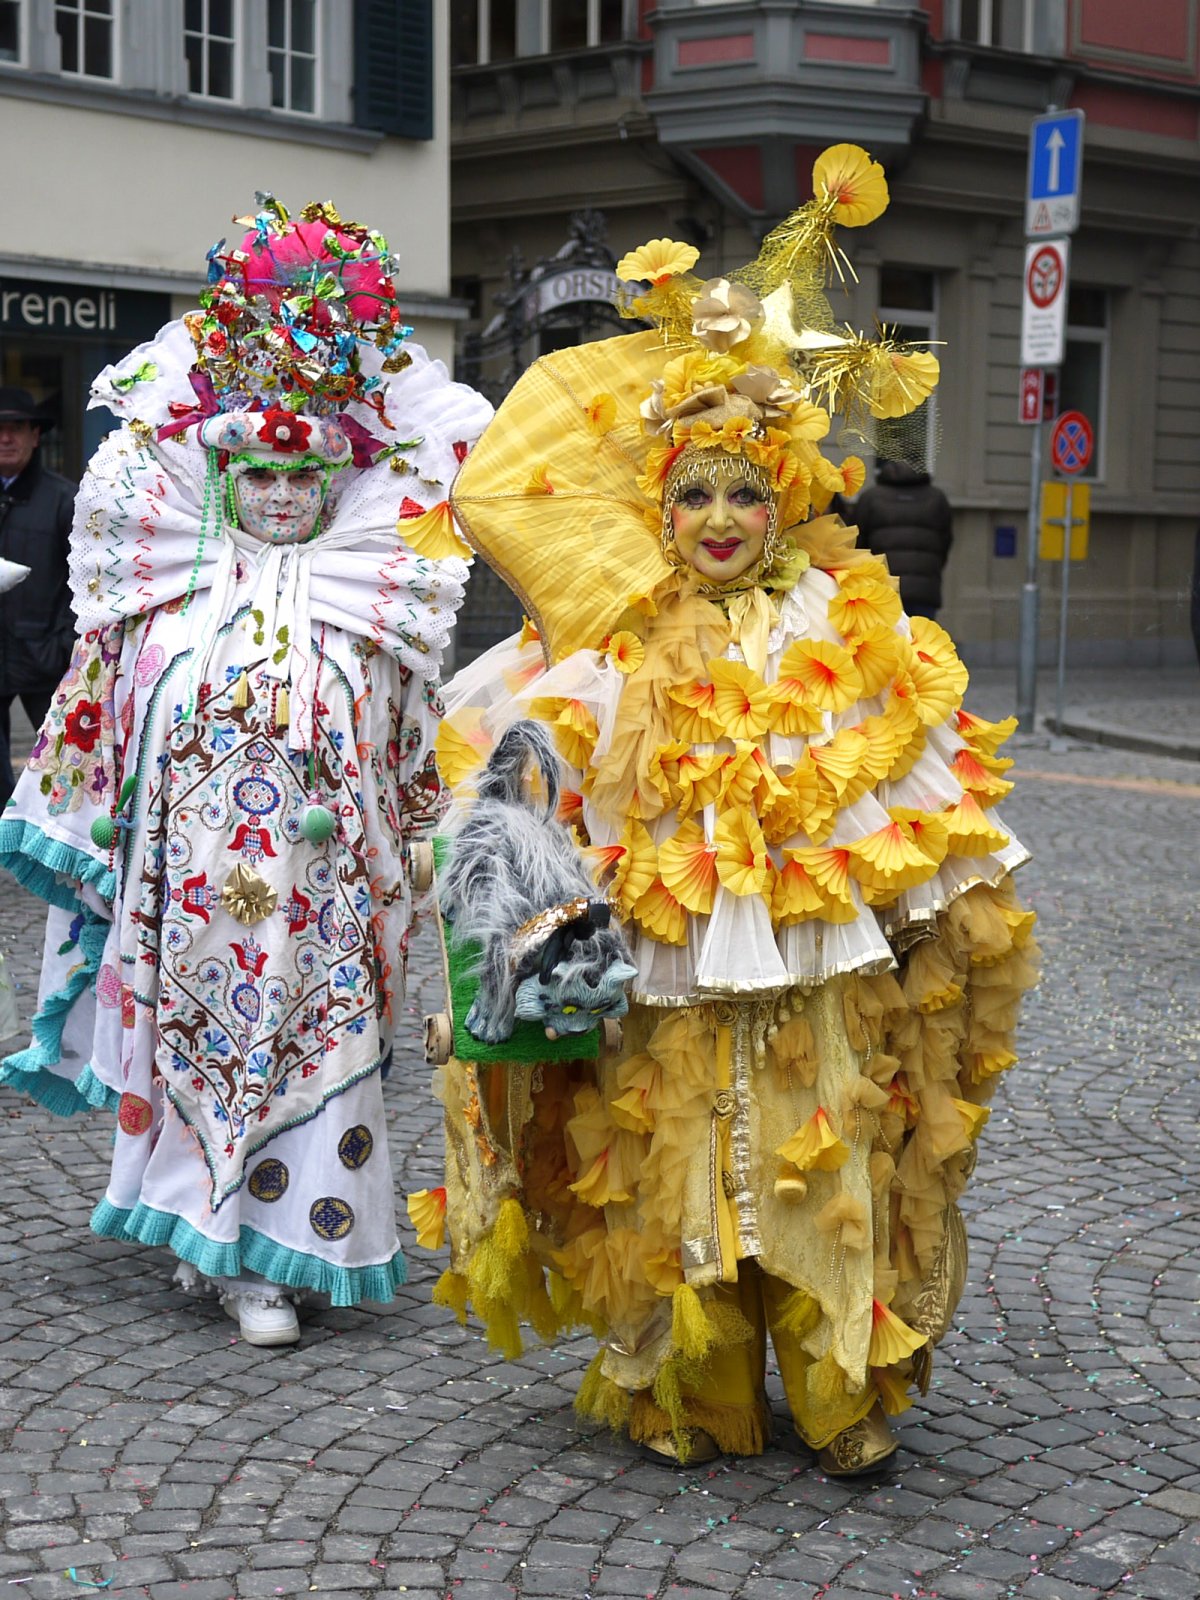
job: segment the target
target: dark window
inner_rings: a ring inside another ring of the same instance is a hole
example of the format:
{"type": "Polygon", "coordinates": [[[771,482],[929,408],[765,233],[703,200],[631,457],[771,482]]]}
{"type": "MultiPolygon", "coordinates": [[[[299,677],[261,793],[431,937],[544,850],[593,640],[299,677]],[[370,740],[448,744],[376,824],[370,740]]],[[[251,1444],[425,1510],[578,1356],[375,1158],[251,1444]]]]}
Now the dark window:
{"type": "Polygon", "coordinates": [[[899,310],[933,312],[935,308],[935,275],[928,270],[892,265],[884,265],[881,270],[879,302],[887,307],[899,310]]]}
{"type": "Polygon", "coordinates": [[[112,0],[55,0],[55,24],[60,43],[61,68],[64,73],[107,79],[113,78],[113,32],[114,24],[112,0]]]}
{"type": "Polygon", "coordinates": [[[550,9],[550,35],[549,48],[553,51],[581,49],[588,45],[588,20],[589,5],[588,0],[556,0],[550,9]]]}
{"type": "Polygon", "coordinates": [[[268,63],[271,80],[271,103],[275,108],[313,114],[316,110],[317,0],[268,0],[268,63]]]}
{"type": "Polygon", "coordinates": [[[19,62],[21,54],[20,0],[0,0],[0,61],[19,62]]]}
{"type": "Polygon", "coordinates": [[[226,100],[234,98],[236,37],[234,19],[234,0],[184,0],[184,38],[188,75],[188,93],[226,100]]]}
{"type": "Polygon", "coordinates": [[[451,0],[450,17],[450,51],[452,67],[475,65],[479,60],[479,22],[480,0],[451,0]]]}
{"type": "Polygon", "coordinates": [[[1095,441],[1092,460],[1079,476],[1089,480],[1103,479],[1106,423],[1109,325],[1109,297],[1106,291],[1077,285],[1069,290],[1065,356],[1060,378],[1059,411],[1077,410],[1084,414],[1092,425],[1095,441]]]}
{"type": "Polygon", "coordinates": [[[517,53],[517,9],[516,0],[487,0],[489,14],[487,20],[487,59],[492,62],[513,60],[517,53]]]}

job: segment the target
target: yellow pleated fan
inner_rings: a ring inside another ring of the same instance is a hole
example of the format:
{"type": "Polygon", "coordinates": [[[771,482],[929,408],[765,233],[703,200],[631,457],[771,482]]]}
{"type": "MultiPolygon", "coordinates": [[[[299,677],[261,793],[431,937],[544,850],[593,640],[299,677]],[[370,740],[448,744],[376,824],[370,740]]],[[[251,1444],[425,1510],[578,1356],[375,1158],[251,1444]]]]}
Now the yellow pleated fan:
{"type": "Polygon", "coordinates": [[[850,871],[862,889],[864,898],[870,904],[888,904],[902,892],[926,881],[936,873],[937,867],[919,847],[907,823],[892,819],[887,824],[849,846],[850,871]]]}
{"type": "Polygon", "coordinates": [[[851,729],[842,729],[829,744],[809,744],[808,755],[816,767],[822,779],[831,790],[839,806],[847,802],[845,797],[867,757],[868,743],[864,735],[851,729]]]}
{"type": "Polygon", "coordinates": [[[873,789],[890,771],[902,747],[902,742],[895,726],[886,716],[879,715],[866,718],[852,730],[862,735],[867,742],[867,749],[861,771],[868,789],[873,789]]]}
{"type": "Polygon", "coordinates": [[[802,737],[821,732],[824,726],[823,716],[819,708],[807,701],[806,685],[796,679],[780,680],[770,686],[769,692],[773,701],[770,726],[772,731],[783,736],[802,737]]]}
{"type": "Polygon", "coordinates": [[[889,1368],[912,1354],[927,1342],[927,1337],[911,1328],[877,1298],[872,1303],[872,1328],[867,1362],[874,1368],[889,1368]]]}
{"type": "Polygon", "coordinates": [[[796,863],[803,868],[825,898],[825,908],[820,914],[822,920],[839,924],[854,921],[859,913],[851,885],[850,856],[848,848],[809,846],[783,852],[786,860],[796,863]]]}
{"type": "Polygon", "coordinates": [[[471,560],[472,556],[471,548],[458,533],[452,509],[448,501],[442,501],[422,513],[400,519],[397,525],[398,532],[405,543],[417,554],[432,560],[439,560],[455,557],[471,560]]]}
{"type": "MultiPolygon", "coordinates": [[[[983,808],[992,805],[1012,791],[1014,784],[1002,778],[969,749],[965,748],[957,752],[951,763],[951,769],[964,789],[972,793],[983,808]]],[[[989,763],[994,762],[995,758],[987,758],[989,763]]]]}
{"type": "Polygon", "coordinates": [[[875,220],[886,210],[889,200],[888,188],[882,165],[871,158],[865,150],[853,143],[840,143],[826,149],[815,161],[812,176],[814,196],[818,199],[829,198],[834,202],[833,219],[842,226],[855,227],[866,225],[875,220]]]}
{"type": "Polygon", "coordinates": [[[689,684],[671,687],[668,692],[673,705],[671,713],[672,731],[676,738],[689,744],[711,743],[722,736],[722,727],[715,713],[715,686],[709,682],[689,684]]]}
{"type": "Polygon", "coordinates": [[[549,495],[554,493],[554,486],[549,475],[549,467],[547,463],[539,463],[533,470],[526,484],[526,493],[537,495],[549,495]]]}
{"type": "Polygon", "coordinates": [[[872,1378],[884,1410],[890,1416],[896,1416],[901,1414],[912,1406],[912,1400],[908,1393],[910,1381],[894,1368],[877,1368],[872,1370],[872,1378]]]}
{"type": "Polygon", "coordinates": [[[1017,717],[1010,717],[1000,722],[991,722],[960,708],[956,715],[956,730],[961,738],[967,741],[977,753],[995,755],[997,749],[1008,739],[1018,726],[1017,717]]]}
{"type": "Polygon", "coordinates": [[[759,816],[775,800],[788,794],[786,786],[773,769],[760,746],[749,741],[738,741],[733,756],[727,756],[722,769],[718,805],[721,810],[734,809],[752,805],[759,816]]]}
{"type": "Polygon", "coordinates": [[[671,748],[679,753],[662,759],[662,770],[671,785],[679,816],[684,820],[694,812],[715,801],[719,793],[724,769],[728,759],[727,755],[716,750],[703,754],[694,752],[690,746],[680,744],[671,748]]]}
{"type": "Polygon", "coordinates": [[[990,1116],[990,1108],[957,1098],[952,1098],[952,1103],[962,1117],[968,1137],[972,1142],[976,1140],[990,1116]]]}
{"type": "Polygon", "coordinates": [[[693,820],[683,823],[672,838],[664,841],[658,847],[659,874],[665,887],[688,912],[699,915],[711,914],[718,883],[716,846],[707,842],[702,825],[693,820]]]}
{"type": "Polygon", "coordinates": [[[903,665],[912,690],[912,700],[920,721],[927,727],[935,727],[947,720],[960,704],[965,683],[966,669],[957,674],[941,663],[930,660],[913,651],[910,646],[908,656],[903,665]]]}
{"type": "Polygon", "coordinates": [[[784,865],[776,873],[773,885],[771,912],[773,923],[776,927],[783,927],[817,918],[828,920],[829,901],[801,861],[796,859],[797,852],[784,850],[784,865]]]}
{"type": "Polygon", "coordinates": [[[850,650],[825,640],[803,639],[794,641],[785,651],[779,663],[778,682],[798,686],[797,696],[802,693],[806,702],[824,711],[839,713],[855,702],[863,692],[863,681],[850,650]]]}
{"type": "Polygon", "coordinates": [[[651,240],[623,256],[616,266],[616,275],[623,282],[649,282],[658,286],[673,277],[689,272],[698,260],[701,252],[694,246],[664,237],[651,240]]]}
{"type": "Polygon", "coordinates": [[[444,1243],[446,1219],[447,1194],[444,1186],[413,1192],[408,1195],[406,1203],[407,1213],[416,1233],[416,1242],[422,1248],[432,1250],[441,1249],[444,1243]]]}
{"type": "Polygon", "coordinates": [[[631,818],[627,823],[619,842],[622,852],[615,864],[615,869],[609,892],[623,907],[626,915],[631,913],[636,903],[649,888],[657,875],[657,851],[649,833],[642,822],[631,818]]]}
{"type": "Polygon", "coordinates": [[[892,820],[906,825],[919,849],[935,867],[940,865],[949,851],[949,830],[944,814],[924,811],[912,808],[893,807],[888,810],[892,820]]]}
{"type": "Polygon", "coordinates": [[[902,608],[899,594],[887,583],[871,577],[858,578],[852,572],[829,603],[829,620],[847,640],[882,629],[892,631],[901,618],[902,608]]]}
{"type": "Polygon", "coordinates": [[[940,373],[940,363],[929,351],[891,347],[885,342],[872,353],[869,365],[869,389],[868,408],[874,417],[881,419],[907,416],[926,400],[937,385],[940,373]]]}
{"type": "Polygon", "coordinates": [[[854,632],[847,637],[846,647],[853,659],[862,681],[862,698],[878,696],[891,682],[898,668],[900,659],[900,639],[893,629],[881,625],[854,632]]]}
{"type": "Polygon", "coordinates": [[[580,771],[586,770],[590,764],[598,734],[597,723],[591,710],[580,700],[567,698],[537,697],[529,702],[530,716],[549,724],[557,746],[566,763],[580,771]]]}
{"type": "Polygon", "coordinates": [[[565,826],[578,832],[584,828],[583,797],[579,792],[568,788],[560,789],[557,811],[557,820],[565,826]]]}
{"type": "Polygon", "coordinates": [[[783,1144],[776,1149],[775,1153],[801,1171],[815,1170],[836,1171],[849,1159],[850,1150],[833,1127],[825,1107],[819,1106],[812,1116],[783,1144]]]}
{"type": "Polygon", "coordinates": [[[734,740],[754,740],[766,731],[773,713],[773,701],[771,693],[759,675],[746,664],[715,658],[708,663],[713,690],[712,715],[725,736],[734,740]]]}
{"type": "Polygon", "coordinates": [[[727,811],[720,816],[715,831],[714,842],[717,848],[717,870],[721,883],[733,893],[742,896],[765,893],[769,889],[771,865],[764,836],[756,818],[747,811],[727,811]]]}
{"type": "Polygon", "coordinates": [[[663,944],[681,946],[687,941],[687,911],[681,902],[666,886],[661,876],[658,876],[633,907],[633,918],[648,936],[663,944]]]}
{"type": "Polygon", "coordinates": [[[466,707],[441,721],[435,742],[435,752],[438,769],[444,782],[453,790],[485,762],[492,748],[493,740],[482,724],[483,710],[475,707],[466,707]]]}
{"type": "Polygon", "coordinates": [[[949,806],[941,813],[948,829],[950,854],[968,857],[982,856],[1004,848],[1009,843],[1009,837],[994,826],[973,796],[967,792],[956,805],[949,806]]]}
{"type": "Polygon", "coordinates": [[[593,432],[599,435],[603,435],[610,431],[615,422],[617,409],[615,399],[611,394],[602,393],[594,396],[584,409],[588,427],[593,432]]]}
{"type": "Polygon", "coordinates": [[[643,641],[633,632],[621,629],[610,637],[607,650],[608,659],[622,674],[629,675],[637,671],[645,659],[645,647],[643,641]]]}

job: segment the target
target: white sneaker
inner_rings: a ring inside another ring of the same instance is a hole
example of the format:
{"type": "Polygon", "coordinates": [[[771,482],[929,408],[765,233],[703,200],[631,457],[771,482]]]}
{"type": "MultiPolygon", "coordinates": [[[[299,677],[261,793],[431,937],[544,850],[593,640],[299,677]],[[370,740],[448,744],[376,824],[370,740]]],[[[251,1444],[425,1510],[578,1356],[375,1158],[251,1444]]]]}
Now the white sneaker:
{"type": "Polygon", "coordinates": [[[280,1291],[265,1285],[262,1289],[239,1288],[225,1292],[222,1297],[222,1303],[227,1315],[238,1321],[242,1338],[249,1344],[266,1347],[293,1344],[301,1338],[296,1310],[280,1291]]]}

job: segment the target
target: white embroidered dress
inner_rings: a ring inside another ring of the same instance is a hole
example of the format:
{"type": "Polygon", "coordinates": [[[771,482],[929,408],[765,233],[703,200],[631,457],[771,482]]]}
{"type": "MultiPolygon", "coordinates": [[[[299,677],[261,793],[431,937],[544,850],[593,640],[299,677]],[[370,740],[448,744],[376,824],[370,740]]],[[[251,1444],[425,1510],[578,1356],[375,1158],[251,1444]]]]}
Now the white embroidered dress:
{"type": "Polygon", "coordinates": [[[52,904],[33,1045],[5,1065],[2,1076],[59,1112],[106,1105],[118,1115],[112,1171],[92,1226],[103,1235],[166,1246],[209,1277],[234,1277],[246,1269],[278,1283],[328,1292],[338,1304],[388,1299],[403,1280],[381,1089],[401,1003],[412,898],[408,875],[410,839],[435,825],[442,803],[432,748],[439,715],[438,669],[467,575],[464,563],[417,557],[395,532],[402,498],[438,499],[488,415],[487,404],[412,346],[413,365],[389,384],[388,408],[412,471],[399,475],[383,465],[335,481],[322,531],[306,544],[267,546],[227,526],[201,540],[206,454],[185,435],[157,444],[149,436],[173,396],[169,382],[144,395],[125,379],[152,364],[160,375],[185,374],[191,342],[177,323],[98,379],[94,395],[135,422],[108,436],[90,465],[77,505],[71,573],[83,637],[0,831],[0,861],[52,904]],[[312,805],[331,812],[336,826],[327,840],[306,837],[300,824],[312,805]],[[113,813],[121,826],[108,848],[92,837],[92,823],[113,813]]]}

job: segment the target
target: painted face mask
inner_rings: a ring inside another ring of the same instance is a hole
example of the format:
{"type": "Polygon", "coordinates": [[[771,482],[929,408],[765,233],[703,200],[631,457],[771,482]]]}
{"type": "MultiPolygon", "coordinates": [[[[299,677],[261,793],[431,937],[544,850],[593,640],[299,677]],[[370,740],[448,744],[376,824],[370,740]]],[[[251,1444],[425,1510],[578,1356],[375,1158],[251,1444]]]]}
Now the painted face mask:
{"type": "Polygon", "coordinates": [[[315,466],[289,470],[266,467],[251,467],[236,473],[233,479],[233,498],[239,526],[252,537],[266,544],[286,544],[303,542],[312,536],[317,526],[325,494],[326,474],[322,468],[315,466]]]}

